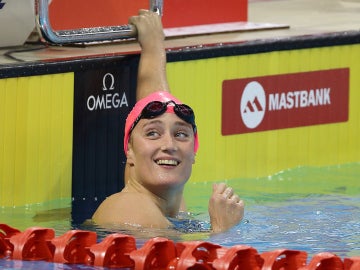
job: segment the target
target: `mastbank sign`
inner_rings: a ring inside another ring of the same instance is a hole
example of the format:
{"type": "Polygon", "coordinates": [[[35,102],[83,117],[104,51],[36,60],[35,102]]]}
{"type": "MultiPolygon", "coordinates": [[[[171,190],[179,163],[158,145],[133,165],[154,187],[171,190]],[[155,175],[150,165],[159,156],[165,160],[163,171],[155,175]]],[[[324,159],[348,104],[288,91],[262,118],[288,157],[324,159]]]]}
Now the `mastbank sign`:
{"type": "Polygon", "coordinates": [[[242,79],[227,80],[223,81],[222,90],[222,135],[229,135],[297,127],[322,124],[344,122],[348,121],[349,101],[349,68],[336,69],[267,76],[242,79]]]}

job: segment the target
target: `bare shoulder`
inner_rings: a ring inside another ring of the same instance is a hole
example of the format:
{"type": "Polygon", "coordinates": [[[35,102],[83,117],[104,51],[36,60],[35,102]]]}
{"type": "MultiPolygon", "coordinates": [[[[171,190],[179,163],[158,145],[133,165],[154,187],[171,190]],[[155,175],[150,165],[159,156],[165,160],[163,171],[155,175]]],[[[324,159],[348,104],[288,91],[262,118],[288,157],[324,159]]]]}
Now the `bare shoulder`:
{"type": "Polygon", "coordinates": [[[148,197],[138,193],[119,192],[110,196],[103,201],[92,217],[93,221],[98,224],[119,224],[148,227],[161,228],[167,228],[170,224],[169,222],[159,209],[148,197]]]}

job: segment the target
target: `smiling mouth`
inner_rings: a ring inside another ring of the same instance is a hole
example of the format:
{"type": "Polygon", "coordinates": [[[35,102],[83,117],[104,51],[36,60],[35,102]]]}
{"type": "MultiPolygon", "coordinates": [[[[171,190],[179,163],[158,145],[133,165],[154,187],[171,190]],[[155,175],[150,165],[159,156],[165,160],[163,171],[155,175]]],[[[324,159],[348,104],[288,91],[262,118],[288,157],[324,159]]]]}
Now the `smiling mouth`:
{"type": "Polygon", "coordinates": [[[159,159],[161,160],[157,160],[156,163],[159,165],[176,166],[179,165],[180,162],[175,160],[171,160],[159,159]]]}

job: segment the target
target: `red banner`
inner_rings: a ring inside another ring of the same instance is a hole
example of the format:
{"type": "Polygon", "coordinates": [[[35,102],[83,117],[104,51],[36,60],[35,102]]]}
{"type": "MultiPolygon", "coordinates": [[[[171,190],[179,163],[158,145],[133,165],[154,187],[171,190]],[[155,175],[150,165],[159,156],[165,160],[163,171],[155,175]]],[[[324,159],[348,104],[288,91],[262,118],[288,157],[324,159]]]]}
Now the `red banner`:
{"type": "Polygon", "coordinates": [[[223,81],[222,90],[222,135],[229,135],[297,127],[331,123],[344,122],[348,121],[349,93],[349,68],[336,69],[277,75],[241,79],[227,80],[223,81]]]}
{"type": "MultiPolygon", "coordinates": [[[[49,6],[49,10],[51,25],[55,30],[62,30],[75,29],[87,27],[112,26],[127,24],[130,16],[138,14],[138,9],[149,9],[149,0],[128,1],[122,0],[105,0],[101,1],[91,0],[52,0],[49,6]]],[[[225,0],[220,2],[215,0],[194,0],[190,1],[176,0],[170,1],[163,1],[163,16],[162,20],[164,28],[175,28],[180,27],[213,24],[235,22],[246,22],[248,18],[248,0],[225,0]]]]}

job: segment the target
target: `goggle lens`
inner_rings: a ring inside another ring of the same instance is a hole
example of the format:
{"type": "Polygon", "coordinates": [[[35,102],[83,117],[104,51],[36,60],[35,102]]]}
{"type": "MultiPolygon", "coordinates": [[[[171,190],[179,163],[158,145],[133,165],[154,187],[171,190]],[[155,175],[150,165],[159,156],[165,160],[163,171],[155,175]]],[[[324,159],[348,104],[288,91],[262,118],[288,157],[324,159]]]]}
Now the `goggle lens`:
{"type": "Polygon", "coordinates": [[[133,124],[130,130],[130,132],[134,129],[137,124],[142,118],[149,119],[156,117],[166,112],[168,104],[173,103],[174,105],[174,111],[177,116],[186,122],[192,125],[195,134],[196,133],[195,116],[193,110],[188,105],[184,104],[178,104],[171,100],[166,102],[157,101],[153,101],[147,104],[144,108],[141,113],[136,119],[133,124]]]}

